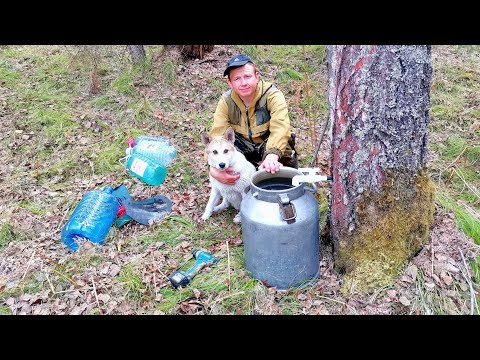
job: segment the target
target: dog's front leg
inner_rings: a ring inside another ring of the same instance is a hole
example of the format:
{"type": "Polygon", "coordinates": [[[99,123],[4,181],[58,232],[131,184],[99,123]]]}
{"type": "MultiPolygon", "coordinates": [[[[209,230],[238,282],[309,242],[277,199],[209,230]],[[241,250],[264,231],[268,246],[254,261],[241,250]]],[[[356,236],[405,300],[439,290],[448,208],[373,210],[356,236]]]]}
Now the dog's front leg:
{"type": "Polygon", "coordinates": [[[249,187],[248,187],[242,191],[241,194],[241,201],[238,207],[239,212],[236,215],[233,220],[235,224],[236,223],[241,223],[241,205],[246,196],[249,189],[249,187]]]}
{"type": "Polygon", "coordinates": [[[214,207],[213,212],[218,212],[224,210],[228,208],[230,204],[228,200],[227,201],[225,197],[221,200],[223,201],[218,205],[214,207]]]}
{"type": "Polygon", "coordinates": [[[204,212],[201,219],[205,220],[209,218],[212,214],[213,210],[215,206],[218,202],[220,197],[220,193],[213,187],[212,186],[210,196],[204,212]]]}

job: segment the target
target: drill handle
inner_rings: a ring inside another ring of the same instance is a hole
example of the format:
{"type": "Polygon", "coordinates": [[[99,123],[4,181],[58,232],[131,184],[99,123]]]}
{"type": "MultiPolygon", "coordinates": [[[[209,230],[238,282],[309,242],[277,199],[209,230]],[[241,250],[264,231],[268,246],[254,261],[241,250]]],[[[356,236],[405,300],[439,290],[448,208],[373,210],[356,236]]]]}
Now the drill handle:
{"type": "Polygon", "coordinates": [[[187,276],[191,279],[196,275],[197,275],[200,270],[204,268],[207,264],[206,262],[201,260],[197,260],[190,270],[189,268],[189,270],[186,273],[187,276]]]}

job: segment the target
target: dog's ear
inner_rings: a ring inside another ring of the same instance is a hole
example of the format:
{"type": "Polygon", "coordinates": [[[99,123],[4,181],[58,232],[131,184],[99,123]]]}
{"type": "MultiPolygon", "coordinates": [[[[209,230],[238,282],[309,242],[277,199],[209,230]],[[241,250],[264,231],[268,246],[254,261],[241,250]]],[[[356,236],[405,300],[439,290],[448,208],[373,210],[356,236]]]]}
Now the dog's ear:
{"type": "Polygon", "coordinates": [[[206,146],[211,142],[211,140],[210,136],[208,132],[202,132],[201,135],[201,139],[203,144],[206,146]]]}
{"type": "Polygon", "coordinates": [[[225,135],[225,137],[229,142],[234,143],[235,139],[235,135],[234,131],[232,127],[230,127],[226,130],[225,135]]]}

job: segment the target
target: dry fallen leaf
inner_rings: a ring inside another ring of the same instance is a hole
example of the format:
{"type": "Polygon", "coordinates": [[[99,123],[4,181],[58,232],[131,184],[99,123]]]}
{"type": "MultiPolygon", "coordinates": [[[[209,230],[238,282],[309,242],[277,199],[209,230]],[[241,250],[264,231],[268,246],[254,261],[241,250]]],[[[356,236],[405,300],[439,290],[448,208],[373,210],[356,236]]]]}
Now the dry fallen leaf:
{"type": "Polygon", "coordinates": [[[203,292],[201,290],[194,288],[193,291],[193,293],[196,299],[199,299],[201,296],[203,292]]]}
{"type": "Polygon", "coordinates": [[[418,269],[415,265],[411,264],[413,265],[408,266],[406,270],[405,269],[405,274],[409,275],[413,280],[417,280],[416,279],[418,271],[418,269]]]}
{"type": "Polygon", "coordinates": [[[193,314],[197,312],[198,312],[199,309],[201,309],[202,305],[196,301],[190,300],[192,301],[185,301],[181,303],[180,302],[180,307],[181,311],[187,314],[193,314]]]}
{"type": "Polygon", "coordinates": [[[387,290],[387,292],[386,292],[388,297],[391,299],[396,299],[397,295],[397,291],[393,290],[387,290]]]}
{"type": "Polygon", "coordinates": [[[110,295],[101,293],[102,294],[98,294],[98,297],[97,295],[99,301],[101,301],[105,304],[109,301],[110,297],[110,295]]]}
{"type": "Polygon", "coordinates": [[[451,276],[449,276],[446,272],[442,271],[440,274],[440,277],[444,283],[448,286],[452,284],[453,280],[451,276]]]}
{"type": "Polygon", "coordinates": [[[401,296],[399,299],[399,301],[402,305],[406,306],[410,306],[411,304],[411,303],[405,296],[401,296]]]}

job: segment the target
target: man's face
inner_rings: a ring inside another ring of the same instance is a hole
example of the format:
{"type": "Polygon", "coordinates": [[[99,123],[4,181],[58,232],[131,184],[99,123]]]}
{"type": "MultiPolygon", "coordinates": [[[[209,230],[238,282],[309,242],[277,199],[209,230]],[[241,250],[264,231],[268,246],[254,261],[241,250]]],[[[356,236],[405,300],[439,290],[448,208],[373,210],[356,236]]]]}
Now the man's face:
{"type": "Polygon", "coordinates": [[[253,100],[251,98],[255,92],[257,84],[259,80],[259,73],[255,71],[255,67],[250,62],[242,66],[234,68],[230,71],[229,76],[228,83],[231,89],[232,89],[243,99],[253,100]]]}

